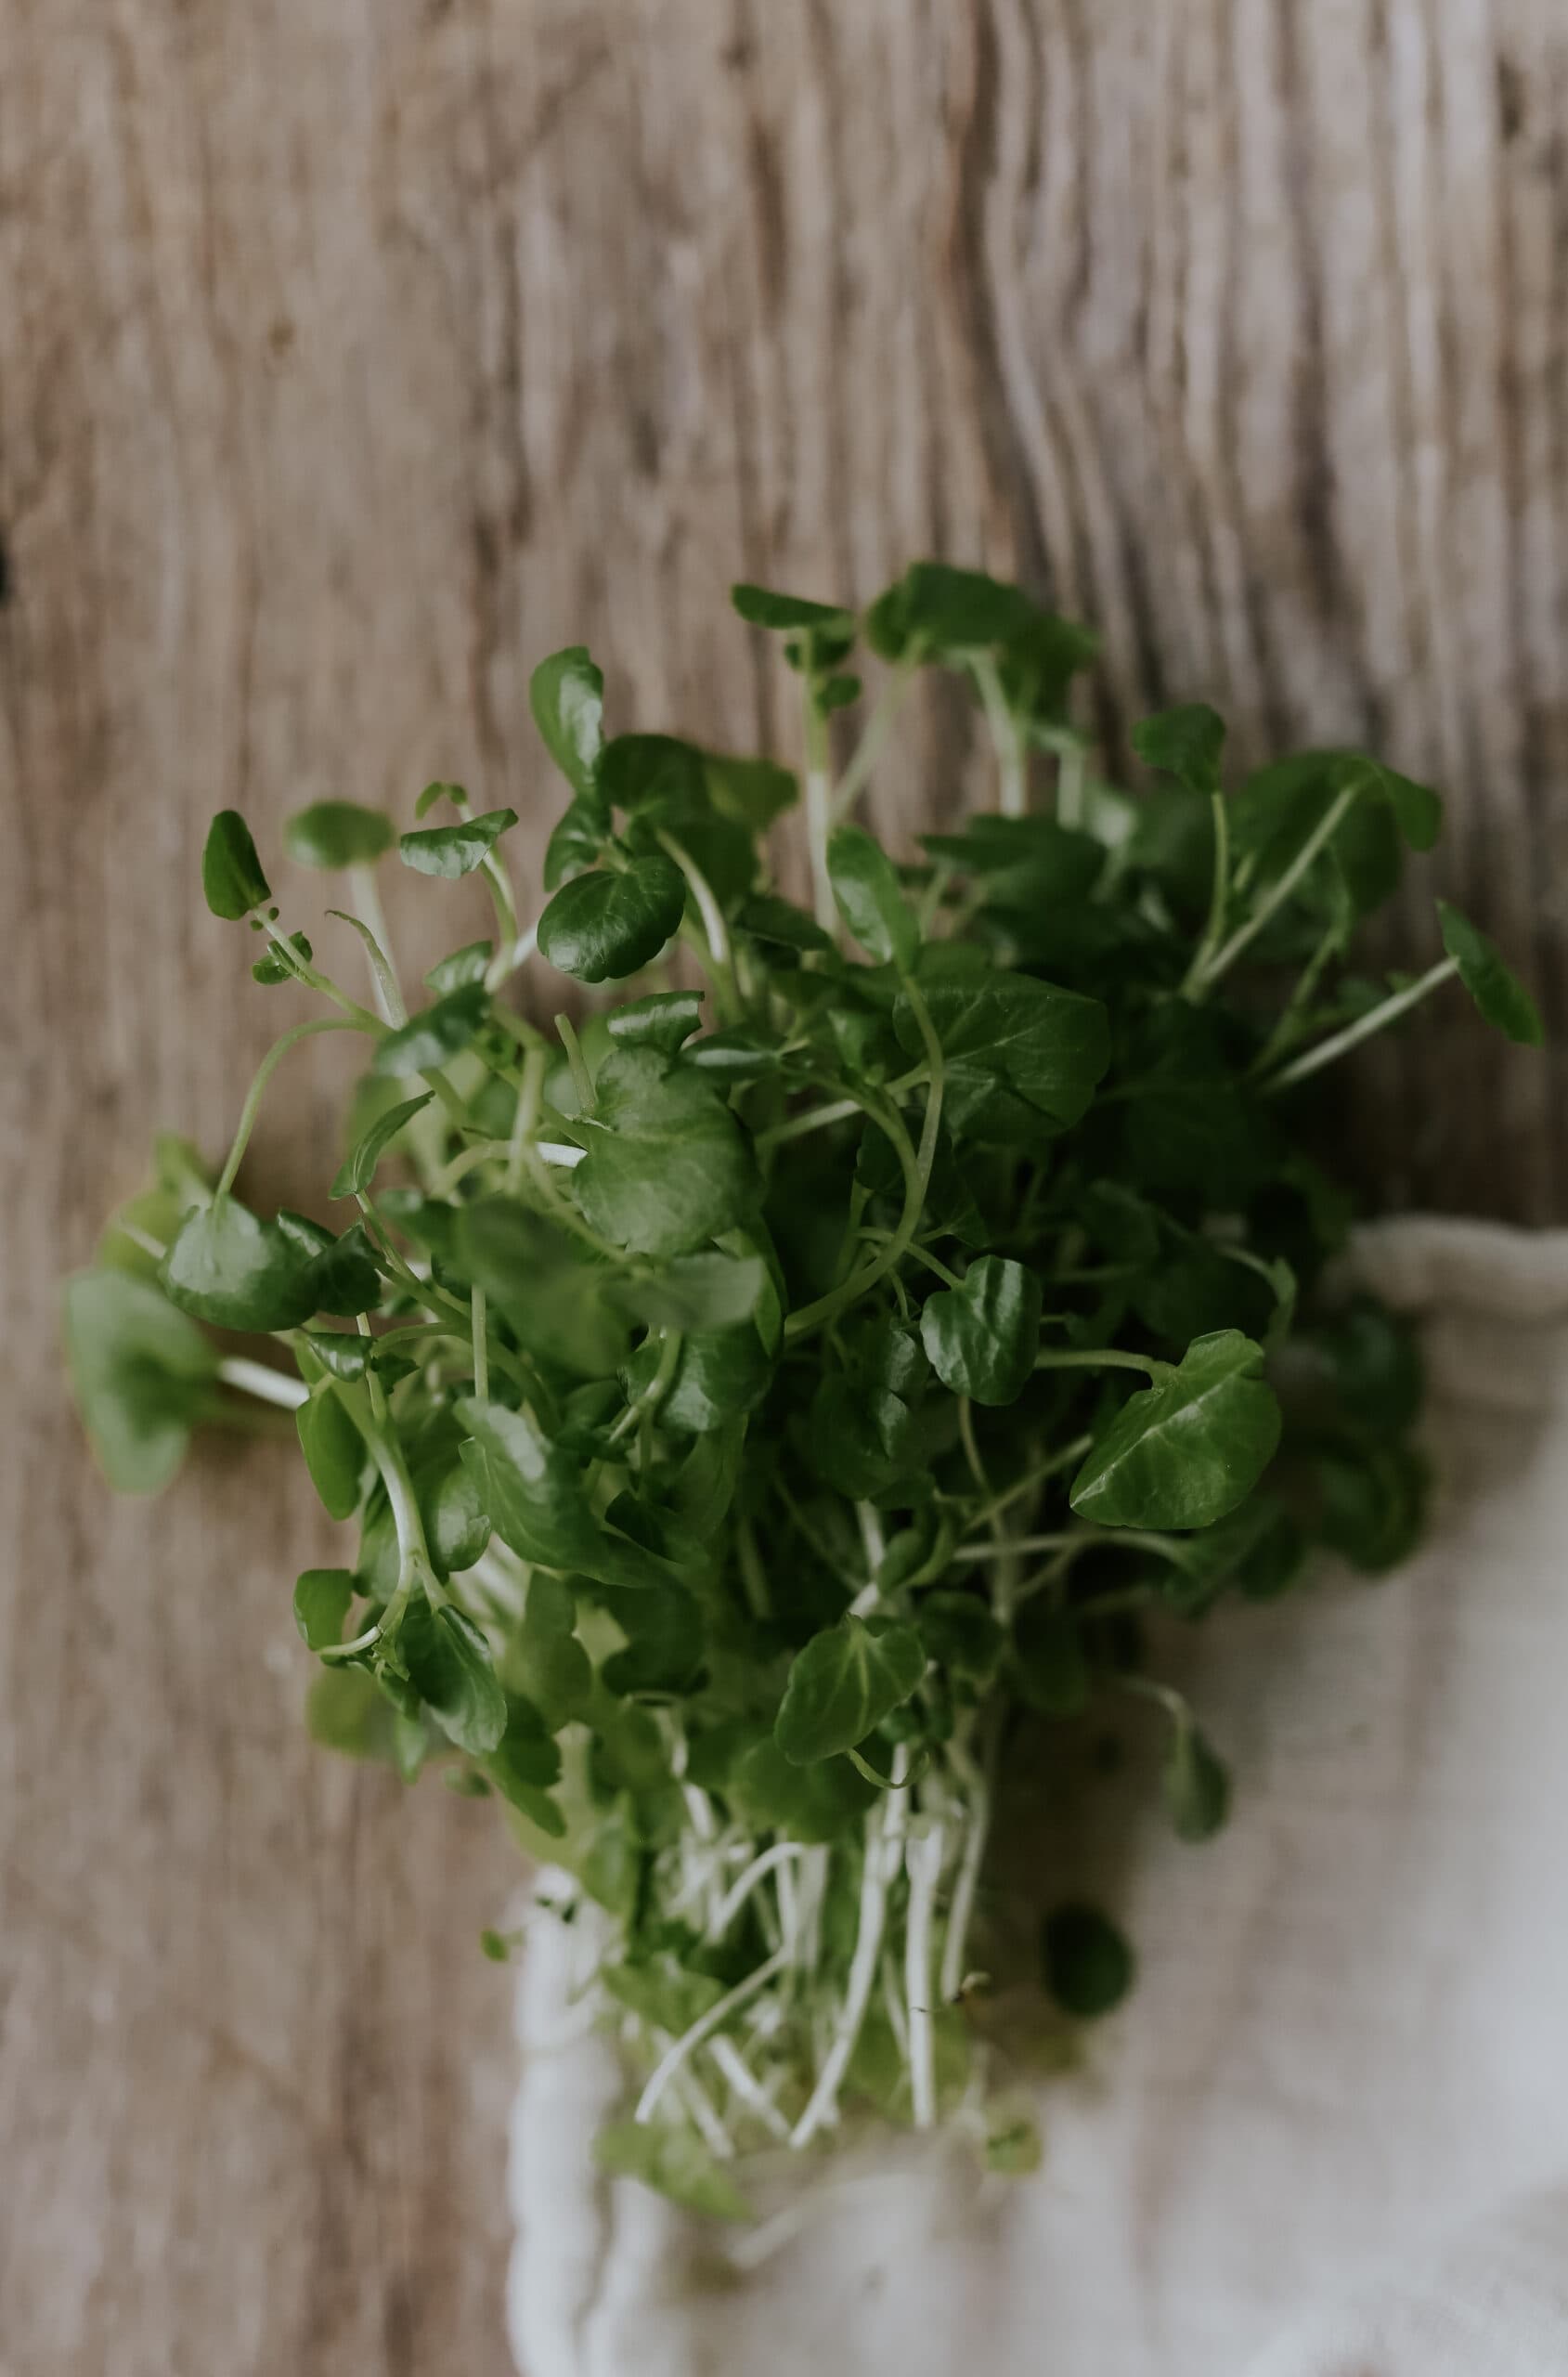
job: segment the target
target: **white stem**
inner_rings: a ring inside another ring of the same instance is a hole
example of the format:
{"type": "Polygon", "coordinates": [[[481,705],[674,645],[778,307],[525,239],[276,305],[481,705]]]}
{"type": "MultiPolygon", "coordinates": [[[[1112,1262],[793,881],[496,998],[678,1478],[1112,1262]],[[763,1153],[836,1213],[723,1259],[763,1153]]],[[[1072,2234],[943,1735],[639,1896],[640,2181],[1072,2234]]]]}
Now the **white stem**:
{"type": "Polygon", "coordinates": [[[672,2044],[651,2076],[635,2109],[635,2119],[641,2124],[651,2119],[665,2090],[690,2056],[741,2007],[768,1984],[787,1960],[782,1948],[723,1996],[672,2044]]]}
{"type": "Polygon", "coordinates": [[[708,2049],[732,2092],[780,2141],[787,2143],[789,2135],[788,2124],[751,2071],[732,2041],[725,2036],[710,2041],[708,2049]]]}
{"type": "Polygon", "coordinates": [[[296,1409],[309,1399],[309,1389],[303,1382],[247,1357],[227,1356],[218,1362],[217,1376],[222,1383],[267,1402],[290,1409],[296,1409]]]}
{"type": "Polygon", "coordinates": [[[1232,935],[1229,941],[1209,960],[1192,988],[1201,992],[1218,980],[1289,896],[1332,837],[1370,778],[1360,778],[1342,789],[1289,867],[1278,877],[1247,920],[1232,935]]]}
{"type": "Polygon", "coordinates": [[[987,1777],[955,1747],[948,1753],[969,1791],[969,1812],[944,1943],[940,1982],[941,2000],[948,2005],[956,2000],[965,1979],[966,1949],[976,1895],[987,1843],[991,1816],[991,1797],[987,1777]]]}
{"type": "Polygon", "coordinates": [[[1458,972],[1457,961],[1445,958],[1413,983],[1384,1001],[1353,1023],[1312,1047],[1261,1085],[1266,1094],[1305,1079],[1401,1016],[1458,972]]]}
{"type": "Polygon", "coordinates": [[[836,2111],[838,2092],[862,2027],[876,1973],[886,1920],[888,1885],[900,1864],[908,1811],[908,1746],[901,1744],[895,1753],[892,1786],[880,1822],[874,1818],[868,1825],[862,1884],[859,1928],[844,2002],[836,2020],[829,2050],[810,2101],[792,2132],[791,2145],[799,2150],[836,2111]]]}
{"type": "Polygon", "coordinates": [[[940,1823],[909,1841],[904,1854],[910,1890],[906,1924],[904,1981],[909,2020],[909,2046],[914,2124],[917,2128],[931,2128],[936,2119],[934,2042],[931,1999],[931,1951],[935,1894],[941,1868],[945,1836],[940,1823]]]}
{"type": "Polygon", "coordinates": [[[1017,723],[1007,707],[996,664],[988,655],[974,659],[973,669],[1000,763],[1000,803],[1002,814],[1010,818],[1023,818],[1027,812],[1027,792],[1024,756],[1017,723]]]}
{"type": "Polygon", "coordinates": [[[395,963],[390,945],[385,916],[371,865],[360,864],[350,868],[350,888],[355,905],[380,949],[391,979],[390,994],[372,960],[369,966],[373,994],[382,1020],[395,1028],[407,1021],[407,1010],[395,963]]]}

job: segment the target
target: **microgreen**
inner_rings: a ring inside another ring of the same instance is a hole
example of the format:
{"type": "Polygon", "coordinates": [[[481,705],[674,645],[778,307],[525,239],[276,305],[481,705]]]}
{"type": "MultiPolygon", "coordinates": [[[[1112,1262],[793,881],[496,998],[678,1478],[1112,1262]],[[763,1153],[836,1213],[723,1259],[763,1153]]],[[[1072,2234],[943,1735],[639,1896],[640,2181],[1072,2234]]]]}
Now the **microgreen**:
{"type": "Polygon", "coordinates": [[[1159,1668],[1169,1630],[1289,1591],[1320,1548],[1375,1574],[1409,1552],[1425,1510],[1419,1359],[1403,1323],[1335,1282],[1348,1202],[1320,1162],[1326,1071],[1454,979],[1510,1039],[1539,1040],[1536,1007],[1488,941],[1447,906],[1429,970],[1380,985],[1354,968],[1354,933],[1438,831],[1437,796],[1367,757],[1295,754],[1228,785],[1223,722],[1199,703],[1143,721],[1132,742],[1150,778],[1133,793],[1105,783],[1069,712],[1094,639],[982,574],[921,563],[864,611],[742,585],[733,605],[796,675],[802,763],[713,752],[673,734],[605,731],[603,675],[581,646],[548,657],[532,678],[532,715],[567,799],[546,851],[539,912],[519,911],[504,808],[475,814],[461,786],[431,784],[401,838],[380,811],[326,800],[289,821],[286,855],[343,875],[376,1013],[334,981],[270,886],[243,818],[215,818],[201,864],[208,907],[265,935],[257,979],[325,1003],[264,1059],[216,1182],[173,1139],[65,1293],[67,1358],[88,1434],[113,1487],[157,1491],[203,1421],[295,1429],[314,1490],[345,1549],[294,1585],[296,1627],[318,1666],[306,1713],[318,1741],[491,1799],[604,1942],[593,2001],[625,2050],[628,2096],[599,2158],[713,2216],[745,2216],[735,2156],[784,2139],[803,2150],[866,2111],[921,2126],[955,2117],[996,2169],[1035,2167],[1033,2127],[984,2095],[999,2055],[975,2014],[978,1981],[1033,1930],[1044,1992],[1073,2020],[1108,2013],[1133,1982],[1134,1953],[1106,1908],[1075,1899],[1016,1920],[985,1858],[1043,1736],[1113,1715],[1160,1728],[1161,1799],[1181,1839],[1207,1839],[1230,1812],[1230,1769],[1159,1668]],[[913,678],[934,667],[968,688],[994,747],[996,807],[893,854],[853,819],[913,678]],[[305,1036],[359,1034],[367,1056],[328,1189],[347,1227],[240,1203],[235,1178],[272,1075],[305,1036]],[[410,1014],[371,874],[393,852],[418,875],[483,879],[497,929],[436,962],[410,1014]],[[803,910],[780,890],[768,838],[799,799],[812,895],[803,910]],[[834,767],[835,717],[862,697],[867,714],[834,767]]]}

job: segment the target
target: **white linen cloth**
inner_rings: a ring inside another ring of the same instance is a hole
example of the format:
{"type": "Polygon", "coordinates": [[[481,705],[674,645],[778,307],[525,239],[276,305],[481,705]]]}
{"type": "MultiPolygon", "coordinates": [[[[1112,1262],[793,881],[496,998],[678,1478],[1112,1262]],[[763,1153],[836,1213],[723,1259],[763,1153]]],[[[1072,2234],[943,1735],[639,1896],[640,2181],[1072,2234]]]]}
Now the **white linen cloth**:
{"type": "Polygon", "coordinates": [[[1410,1219],[1365,1233],[1359,1267],[1389,1299],[1426,1318],[1430,1440],[1440,1485],[1427,1548],[1391,1580],[1331,1578],[1270,1608],[1225,1608],[1191,1636],[1183,1681],[1237,1778],[1230,1827],[1203,1849],[1171,1840],[1157,1812],[1114,1801],[1066,1883],[1085,1884],[1108,1852],[1126,1877],[1117,1909],[1140,1951],[1140,1983],[1123,2011],[1095,2029],[1083,2071],[1040,2086],[1045,2163],[1030,2180],[978,2180],[951,2147],[902,2141],[821,2202],[817,2217],[754,2270],[733,2265],[747,2233],[689,2221],[635,2186],[595,2177],[588,2141],[618,2088],[613,2059],[594,2035],[562,2043],[572,1937],[541,1928],[527,1950],[518,2005],[525,2067],[513,2125],[512,2184],[519,2237],[509,2299],[514,2347],[529,2377],[949,2377],[971,2368],[991,2377],[1568,2377],[1568,1233],[1529,1236],[1483,1225],[1410,1219]]]}

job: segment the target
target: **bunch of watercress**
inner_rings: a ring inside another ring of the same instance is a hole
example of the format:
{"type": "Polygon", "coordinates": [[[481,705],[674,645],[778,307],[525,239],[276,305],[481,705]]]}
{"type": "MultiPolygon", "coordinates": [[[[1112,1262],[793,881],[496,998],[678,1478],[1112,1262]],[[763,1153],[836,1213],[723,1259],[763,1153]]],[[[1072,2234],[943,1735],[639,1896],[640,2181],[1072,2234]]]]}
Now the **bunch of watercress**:
{"type": "MultiPolygon", "coordinates": [[[[1320,1545],[1371,1571],[1406,1555],[1421,1521],[1418,1365],[1406,1331],[1373,1300],[1324,1293],[1348,1203],[1315,1153],[1317,1075],[1454,975],[1510,1038],[1540,1037],[1530,1000],[1475,928],[1442,908],[1443,957],[1417,980],[1369,981],[1348,964],[1355,929],[1439,832],[1432,792],[1358,753],[1312,751],[1224,785],[1222,721],[1200,705],[1147,719],[1133,738],[1152,780],[1134,797],[1101,779],[1068,708],[1093,639],[991,578],[922,563],[862,614],[740,586],[740,617],[780,638],[801,693],[809,910],[776,888],[768,837],[802,788],[790,768],[650,733],[603,734],[601,672],[582,648],[549,657],[532,678],[533,716],[571,797],[548,845],[543,913],[524,929],[504,851],[514,816],[434,784],[401,838],[382,812],[330,801],[290,821],[289,856],[346,876],[375,1007],[346,993],[282,915],[241,818],[215,818],[202,864],[208,905],[262,938],[256,980],[304,986],[326,1010],[285,1032],[264,1060],[216,1180],[175,1140],[66,1297],[70,1356],[84,1421],[115,1487],[161,1487],[199,1421],[251,1396],[292,1409],[308,1473],[330,1516],[353,1530],[342,1562],[297,1579],[298,1629],[320,1663],[309,1719],[321,1740],[499,1799],[523,1843],[556,1865],[555,1920],[581,1914],[605,1943],[592,1986],[626,2052],[629,2099],[599,2153],[697,2208],[743,2215],[738,2155],[815,2146],[862,2107],[921,2127],[956,2117],[1004,2167],[1032,2159],[1028,2132],[990,2115],[981,1979],[995,1928],[987,1836],[1017,1746],[1129,1695],[1164,1732],[1163,1797],[1178,1834],[1201,1841],[1226,1817],[1228,1773],[1186,1701],[1151,1671],[1161,1624],[1287,1591],[1320,1545]],[[976,695],[995,748],[1000,804],[898,862],[851,819],[907,689],[925,669],[948,670],[976,695]],[[369,1059],[330,1193],[350,1226],[247,1209],[234,1182],[265,1089],[292,1046],[328,1031],[363,1034],[369,1059]],[[485,877],[497,932],[442,959],[409,1011],[371,872],[391,856],[429,877],[485,877]],[[590,992],[546,1032],[505,995],[525,968],[547,1013],[551,968],[590,992]],[[836,774],[834,715],[862,701],[861,652],[883,666],[868,718],[836,774]],[[248,1332],[292,1370],[227,1350],[208,1330],[248,1332]]],[[[1069,2014],[1103,2012],[1127,1986],[1132,1955],[1106,1914],[1075,1902],[1044,1912],[1044,1981],[1069,2014]]]]}

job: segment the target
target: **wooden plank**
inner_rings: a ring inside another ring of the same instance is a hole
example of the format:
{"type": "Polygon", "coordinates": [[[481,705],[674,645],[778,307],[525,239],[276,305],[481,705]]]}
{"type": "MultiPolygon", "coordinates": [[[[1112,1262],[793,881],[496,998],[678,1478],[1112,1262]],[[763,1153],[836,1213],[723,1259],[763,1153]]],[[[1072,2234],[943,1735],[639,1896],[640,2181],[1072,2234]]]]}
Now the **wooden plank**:
{"type": "MultiPolygon", "coordinates": [[[[788,694],[722,607],[733,574],[862,596],[926,550],[1015,571],[1105,631],[1098,719],[1112,751],[1140,705],[1207,694],[1228,710],[1242,758],[1299,739],[1361,735],[1451,792],[1455,834],[1387,947],[1425,951],[1435,881],[1507,941],[1561,1030],[1567,1009],[1568,702],[1563,701],[1568,24],[1555,0],[1080,1],[760,0],[382,0],[375,9],[267,0],[241,11],[140,0],[0,0],[0,783],[6,804],[0,1144],[7,1172],[6,1695],[0,2131],[24,2148],[0,2239],[4,2345],[17,2371],[499,2370],[506,1991],[472,1946],[512,1879],[487,1812],[332,1769],[301,1744],[287,1580],[331,1539],[283,1459],[211,1455],[154,1511],[113,1509],[87,1471],[54,1378],[52,1273],[86,1256],[101,1206],[132,1184],[151,1118],[221,1146],[244,1078],[293,995],[254,992],[236,945],[193,900],[205,817],[233,800],[267,834],[300,799],[332,792],[404,803],[434,773],[520,807],[535,849],[553,799],[526,721],[526,670],[552,644],[584,636],[608,662],[616,721],[791,747],[788,694]]],[[[1561,1221],[1568,1196],[1568,1072],[1497,1048],[1452,1007],[1360,1069],[1345,1131],[1391,1198],[1561,1221]]],[[[338,1049],[300,1051],[269,1106],[257,1193],[302,1195],[318,1178],[338,1049]]],[[[884,823],[950,811],[981,777],[962,721],[926,702],[876,797],[884,823]]]]}

